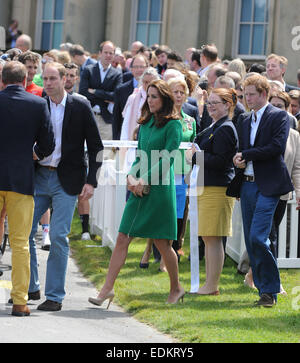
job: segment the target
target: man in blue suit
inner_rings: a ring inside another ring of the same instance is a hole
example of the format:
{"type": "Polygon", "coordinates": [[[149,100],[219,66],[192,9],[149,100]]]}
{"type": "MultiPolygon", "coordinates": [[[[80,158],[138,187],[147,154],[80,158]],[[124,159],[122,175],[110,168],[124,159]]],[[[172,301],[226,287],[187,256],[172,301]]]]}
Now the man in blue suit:
{"type": "Polygon", "coordinates": [[[116,89],[122,84],[122,72],[117,69],[113,68],[111,64],[115,54],[115,46],[111,41],[106,41],[101,43],[99,53],[99,61],[97,64],[88,66],[84,69],[80,82],[79,93],[87,97],[91,103],[97,121],[100,134],[102,139],[107,140],[112,140],[112,127],[113,119],[114,97],[116,89]]]}
{"type": "Polygon", "coordinates": [[[25,91],[24,87],[26,83],[26,67],[20,62],[12,61],[3,66],[2,79],[5,89],[0,92],[0,107],[1,111],[0,126],[0,212],[5,205],[9,226],[9,238],[12,251],[12,285],[11,296],[13,300],[12,316],[30,316],[30,311],[26,304],[28,299],[28,290],[30,279],[30,260],[28,240],[32,224],[34,208],[34,164],[33,159],[43,159],[52,153],[55,147],[54,135],[50,121],[50,116],[46,101],[25,91]]]}
{"type": "Polygon", "coordinates": [[[270,87],[266,78],[258,74],[250,77],[244,82],[245,98],[247,103],[252,112],[245,116],[241,115],[238,125],[238,129],[240,141],[240,150],[233,159],[235,166],[243,170],[243,181],[240,194],[245,241],[253,273],[254,282],[259,292],[260,298],[256,303],[257,306],[271,307],[277,302],[277,295],[280,291],[280,278],[276,260],[271,252],[269,236],[272,224],[273,216],[280,196],[294,190],[283,158],[289,131],[289,120],[286,112],[279,110],[268,103],[268,98],[270,87]]]}
{"type": "Polygon", "coordinates": [[[74,44],[69,51],[72,61],[80,67],[80,76],[81,78],[84,68],[92,64],[96,64],[97,62],[96,60],[86,55],[86,53],[84,49],[81,45],[77,44],[74,44]]]}
{"type": "Polygon", "coordinates": [[[114,100],[114,109],[113,114],[114,118],[113,123],[113,140],[119,140],[120,138],[123,121],[123,117],[122,113],[128,99],[131,94],[133,93],[134,89],[139,87],[139,81],[144,72],[149,65],[148,61],[145,56],[141,54],[137,54],[137,55],[133,57],[130,67],[133,78],[116,89],[114,100]]]}

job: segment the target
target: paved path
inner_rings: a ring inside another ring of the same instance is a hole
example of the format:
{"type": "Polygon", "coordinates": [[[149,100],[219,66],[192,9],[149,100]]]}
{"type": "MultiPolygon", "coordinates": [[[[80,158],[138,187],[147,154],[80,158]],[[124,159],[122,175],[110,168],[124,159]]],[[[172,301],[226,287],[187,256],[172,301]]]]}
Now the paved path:
{"type": "MultiPolygon", "coordinates": [[[[63,303],[63,309],[58,312],[45,312],[36,310],[37,305],[45,300],[44,295],[40,301],[29,301],[31,313],[30,317],[19,318],[11,316],[12,305],[7,304],[10,294],[10,277],[11,271],[7,269],[0,279],[0,342],[61,342],[82,343],[86,342],[115,343],[173,343],[171,338],[158,332],[152,328],[139,322],[113,303],[107,311],[105,307],[93,307],[87,300],[89,296],[95,296],[96,291],[93,285],[82,276],[72,258],[69,258],[66,288],[67,295],[63,303]]],[[[42,287],[42,294],[44,291],[45,269],[48,252],[42,250],[38,247],[39,270],[42,287]]],[[[5,253],[1,262],[0,267],[10,264],[11,253],[9,249],[5,253]]]]}

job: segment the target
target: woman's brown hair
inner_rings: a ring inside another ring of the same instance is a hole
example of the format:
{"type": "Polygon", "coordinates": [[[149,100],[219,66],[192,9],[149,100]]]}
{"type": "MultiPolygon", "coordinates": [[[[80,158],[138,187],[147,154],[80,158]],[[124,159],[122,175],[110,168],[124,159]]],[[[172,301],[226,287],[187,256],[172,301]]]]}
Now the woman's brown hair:
{"type": "Polygon", "coordinates": [[[290,107],[291,99],[288,93],[280,91],[272,91],[269,97],[269,102],[271,102],[272,98],[277,98],[281,99],[284,103],[285,105],[285,109],[288,109],[289,105],[290,107]]]}
{"type": "MultiPolygon", "coordinates": [[[[171,120],[176,119],[181,119],[177,112],[174,105],[174,100],[172,92],[170,88],[166,82],[162,80],[153,80],[149,85],[147,89],[147,94],[150,87],[152,87],[157,90],[162,101],[162,106],[161,110],[157,113],[155,123],[156,127],[160,128],[164,126],[171,120]]],[[[149,122],[153,115],[150,111],[147,99],[142,108],[141,112],[141,116],[137,123],[141,124],[145,124],[149,122]]]]}

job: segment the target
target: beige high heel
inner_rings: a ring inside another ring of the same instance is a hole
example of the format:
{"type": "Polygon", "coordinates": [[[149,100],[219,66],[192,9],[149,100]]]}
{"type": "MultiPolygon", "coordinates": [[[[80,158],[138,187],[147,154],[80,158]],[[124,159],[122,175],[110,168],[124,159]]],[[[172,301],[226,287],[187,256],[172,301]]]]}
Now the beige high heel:
{"type": "Polygon", "coordinates": [[[181,299],[181,303],[183,303],[184,299],[185,292],[183,289],[180,294],[178,296],[176,300],[177,301],[172,302],[168,302],[167,300],[166,304],[177,304],[181,299]]]}
{"type": "Polygon", "coordinates": [[[105,297],[101,299],[97,298],[89,297],[88,301],[94,305],[100,306],[102,305],[104,301],[108,299],[109,301],[106,309],[108,309],[110,305],[114,298],[114,292],[112,289],[105,297]]]}

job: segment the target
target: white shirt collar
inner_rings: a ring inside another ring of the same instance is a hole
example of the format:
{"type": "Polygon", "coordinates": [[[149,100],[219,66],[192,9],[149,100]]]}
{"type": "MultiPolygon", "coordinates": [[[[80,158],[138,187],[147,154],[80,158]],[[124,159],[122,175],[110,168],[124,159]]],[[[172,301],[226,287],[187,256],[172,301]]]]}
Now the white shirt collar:
{"type": "Polygon", "coordinates": [[[89,57],[88,57],[81,66],[81,68],[84,68],[87,64],[89,57]]]}
{"type": "MultiPolygon", "coordinates": [[[[258,120],[260,120],[265,110],[269,104],[268,101],[265,106],[264,106],[256,112],[257,121],[258,120]]],[[[253,113],[254,115],[254,110],[253,113]]]]}
{"type": "Polygon", "coordinates": [[[57,105],[53,102],[52,101],[50,97],[49,96],[50,101],[50,105],[52,106],[56,106],[61,105],[64,107],[66,106],[67,94],[66,90],[65,92],[64,90],[64,96],[61,102],[59,102],[61,103],[57,105]]]}
{"type": "Polygon", "coordinates": [[[106,69],[105,71],[104,68],[100,60],[97,62],[99,63],[99,67],[101,72],[107,72],[111,67],[111,63],[106,69]]]}

